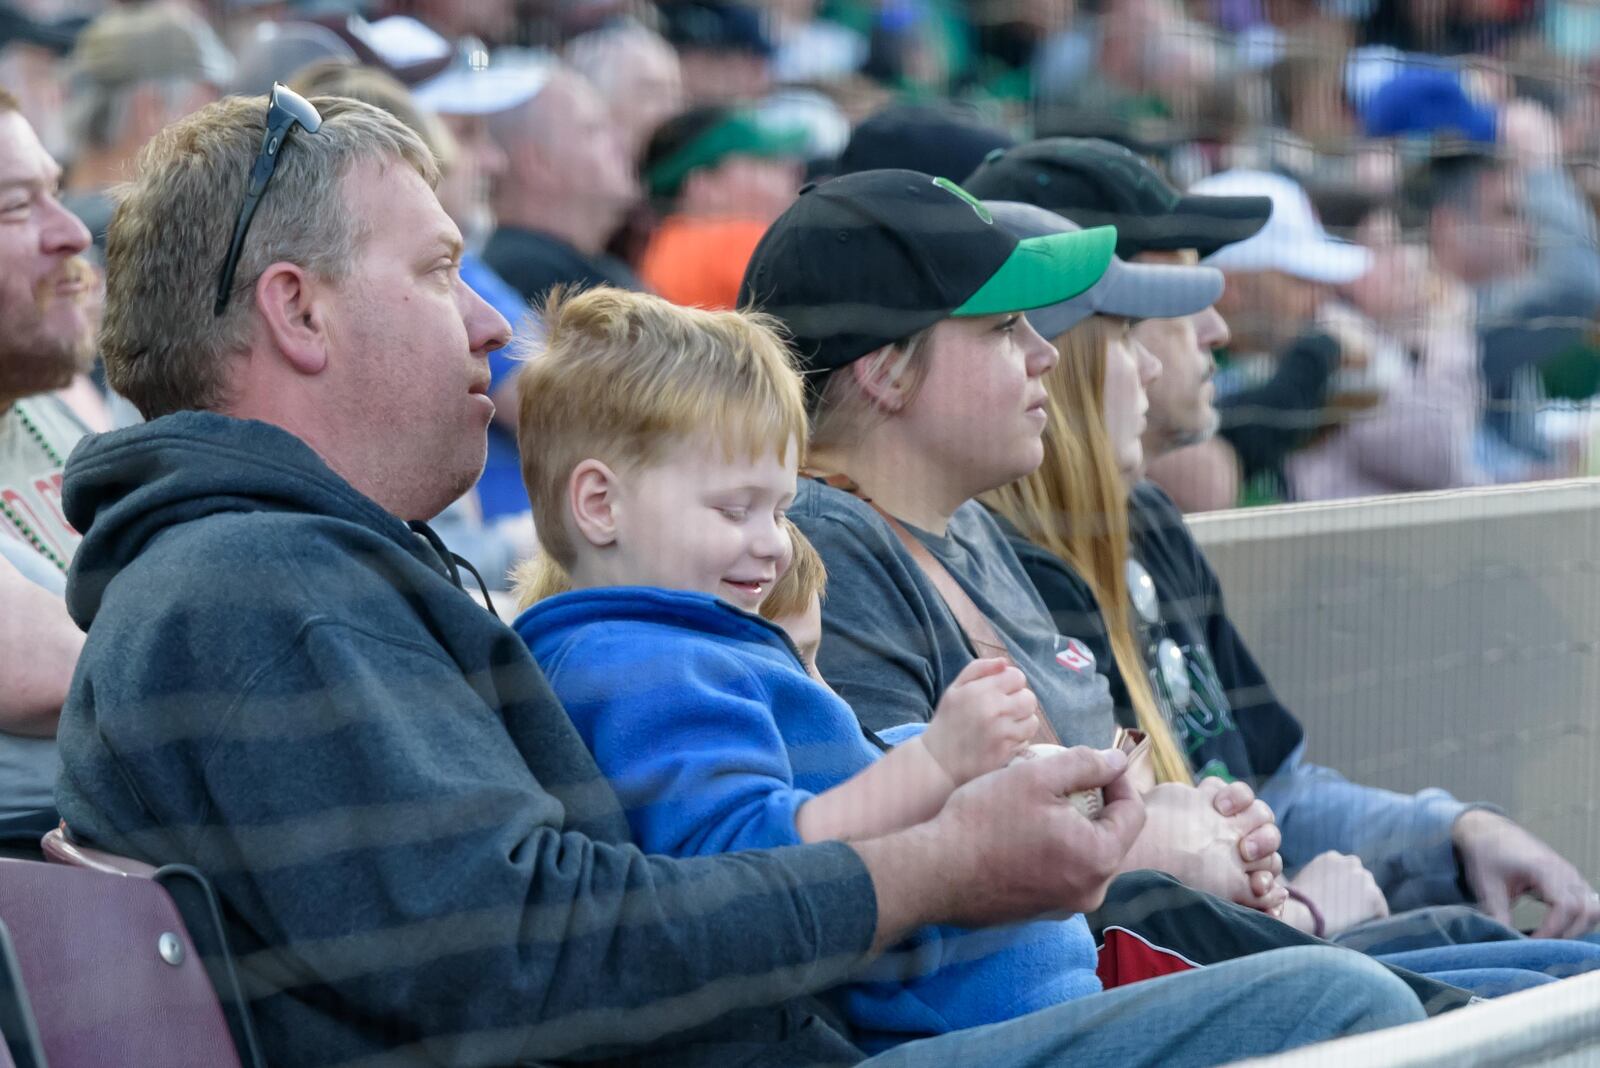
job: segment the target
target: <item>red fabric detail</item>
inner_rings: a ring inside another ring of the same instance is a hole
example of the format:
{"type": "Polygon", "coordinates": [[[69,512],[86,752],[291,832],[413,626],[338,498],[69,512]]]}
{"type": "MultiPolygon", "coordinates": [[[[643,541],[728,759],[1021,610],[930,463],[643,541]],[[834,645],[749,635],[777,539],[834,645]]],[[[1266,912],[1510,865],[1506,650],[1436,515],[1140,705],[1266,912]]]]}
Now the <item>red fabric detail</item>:
{"type": "Polygon", "coordinates": [[[1112,927],[1104,931],[1104,941],[1098,951],[1097,974],[1104,988],[1111,989],[1149,979],[1194,969],[1196,965],[1175,952],[1155,945],[1124,929],[1112,927]]]}

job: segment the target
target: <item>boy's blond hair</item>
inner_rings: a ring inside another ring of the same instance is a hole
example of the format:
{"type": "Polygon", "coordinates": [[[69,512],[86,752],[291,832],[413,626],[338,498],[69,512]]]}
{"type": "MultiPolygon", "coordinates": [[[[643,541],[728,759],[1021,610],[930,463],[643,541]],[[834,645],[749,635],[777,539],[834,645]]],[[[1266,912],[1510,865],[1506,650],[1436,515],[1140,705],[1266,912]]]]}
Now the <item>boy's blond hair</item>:
{"type": "Polygon", "coordinates": [[[813,598],[822,599],[825,595],[827,576],[825,565],[819,553],[800,530],[787,518],[782,522],[793,546],[790,565],[779,578],[759,608],[760,615],[769,621],[778,622],[804,613],[809,607],[813,598]]]}
{"type": "Polygon", "coordinates": [[[577,554],[566,520],[568,480],[578,464],[591,457],[614,467],[649,464],[673,443],[694,434],[709,435],[735,458],[804,448],[806,428],[802,383],[772,318],[753,312],[711,311],[681,307],[654,296],[602,287],[580,292],[553,291],[542,311],[544,334],[540,348],[519,372],[519,437],[524,482],[536,517],[542,553],[518,571],[519,601],[536,592],[529,582],[556,593],[577,554]]]}

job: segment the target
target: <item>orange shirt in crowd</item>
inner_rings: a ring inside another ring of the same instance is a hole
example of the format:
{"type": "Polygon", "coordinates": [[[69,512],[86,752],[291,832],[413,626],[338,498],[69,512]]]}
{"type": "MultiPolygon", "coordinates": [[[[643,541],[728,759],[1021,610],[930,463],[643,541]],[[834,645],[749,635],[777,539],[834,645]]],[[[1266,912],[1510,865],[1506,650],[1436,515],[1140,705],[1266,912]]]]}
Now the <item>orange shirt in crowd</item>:
{"type": "Polygon", "coordinates": [[[640,275],[649,288],[675,304],[712,309],[734,309],[744,271],[768,225],[755,220],[731,218],[703,218],[678,215],[664,219],[650,241],[640,262],[640,275]]]}

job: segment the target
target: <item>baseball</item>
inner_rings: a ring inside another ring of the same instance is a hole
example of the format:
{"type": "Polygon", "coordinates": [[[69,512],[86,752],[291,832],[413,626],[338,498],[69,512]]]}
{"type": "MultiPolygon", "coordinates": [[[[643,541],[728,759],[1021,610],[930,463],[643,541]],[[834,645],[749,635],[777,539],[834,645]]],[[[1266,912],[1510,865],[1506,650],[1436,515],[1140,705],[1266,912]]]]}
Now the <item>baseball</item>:
{"type": "MultiPolygon", "coordinates": [[[[1100,812],[1104,805],[1102,792],[1098,787],[1071,793],[1067,798],[1080,813],[1087,818],[1093,819],[1100,812]]],[[[1014,760],[1024,760],[1066,751],[1066,747],[1053,744],[1036,743],[1028,745],[1014,760]]]]}

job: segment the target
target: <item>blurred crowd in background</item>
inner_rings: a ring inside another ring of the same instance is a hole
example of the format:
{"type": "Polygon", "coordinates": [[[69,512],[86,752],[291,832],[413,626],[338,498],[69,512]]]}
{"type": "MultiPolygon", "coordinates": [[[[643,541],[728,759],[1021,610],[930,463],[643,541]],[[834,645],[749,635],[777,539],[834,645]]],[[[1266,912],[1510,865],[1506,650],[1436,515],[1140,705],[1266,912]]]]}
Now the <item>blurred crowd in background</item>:
{"type": "MultiPolygon", "coordinates": [[[[1600,473],[1591,408],[1600,388],[1600,261],[1594,212],[1600,201],[1600,5],[1588,0],[481,0],[0,0],[0,79],[65,170],[66,201],[102,244],[117,183],[128,176],[139,149],[165,125],[225,93],[265,94],[273,82],[376,102],[419,129],[444,164],[440,198],[467,238],[466,280],[536,341],[538,303],[553,285],[609,282],[704,306],[731,306],[755,242],[807,182],[880,166],[909,167],[962,182],[992,151],[1040,137],[1101,138],[1145,155],[1181,190],[1273,197],[1273,216],[1263,233],[1212,258],[1228,275],[1214,378],[1230,472],[1218,478],[1215,454],[1178,452],[1150,472],[1187,510],[1425,490],[1600,473]]],[[[491,576],[532,547],[532,521],[516,465],[511,355],[494,360],[499,415],[482,484],[449,515],[448,536],[491,576]]],[[[137,418],[88,378],[71,391],[72,403],[93,427],[137,418]]]]}

